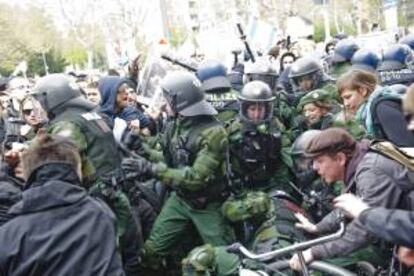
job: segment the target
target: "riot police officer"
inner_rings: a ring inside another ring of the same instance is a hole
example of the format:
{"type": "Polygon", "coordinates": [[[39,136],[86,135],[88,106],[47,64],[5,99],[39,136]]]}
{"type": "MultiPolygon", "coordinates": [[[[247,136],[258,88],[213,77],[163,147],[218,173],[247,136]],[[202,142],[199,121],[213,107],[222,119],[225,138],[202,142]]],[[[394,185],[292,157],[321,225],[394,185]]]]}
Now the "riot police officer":
{"type": "Polygon", "coordinates": [[[237,192],[246,189],[262,190],[269,191],[276,188],[284,190],[288,190],[287,184],[291,176],[289,168],[293,164],[289,154],[290,141],[285,132],[285,128],[273,114],[274,97],[268,85],[260,81],[253,81],[246,84],[239,96],[240,106],[241,105],[239,118],[232,123],[227,129],[229,134],[230,150],[231,180],[233,187],[233,191],[237,192]]]}
{"type": "Polygon", "coordinates": [[[352,66],[352,68],[369,71],[370,72],[375,74],[378,66],[381,60],[379,55],[374,51],[370,49],[359,49],[353,56],[351,60],[352,66]]]}
{"type": "Polygon", "coordinates": [[[406,44],[396,44],[391,46],[384,51],[383,60],[377,69],[381,83],[381,84],[385,85],[389,85],[400,84],[409,85],[413,82],[414,78],[414,72],[413,67],[414,57],[413,52],[410,47],[406,44]]]}
{"type": "Polygon", "coordinates": [[[332,59],[332,69],[331,76],[335,79],[347,72],[351,66],[351,60],[356,51],[360,48],[359,47],[355,40],[347,38],[349,39],[344,39],[339,41],[336,45],[332,59]]]}
{"type": "Polygon", "coordinates": [[[396,44],[392,45],[384,51],[382,64],[378,67],[378,71],[382,71],[399,70],[408,68],[414,60],[413,52],[409,46],[404,44],[396,44]]]}
{"type": "Polygon", "coordinates": [[[162,152],[149,148],[144,148],[147,159],[141,158],[123,160],[123,169],[131,171],[136,171],[153,176],[171,189],[172,193],[164,205],[153,227],[149,238],[144,244],[144,263],[154,269],[161,269],[164,259],[173,254],[175,249],[188,234],[189,228],[193,227],[204,242],[216,245],[225,245],[231,242],[234,238],[232,230],[226,223],[220,212],[220,207],[225,197],[226,183],[225,174],[226,170],[225,160],[228,144],[227,133],[215,116],[218,112],[205,100],[200,81],[193,74],[186,72],[174,72],[167,75],[163,80],[161,85],[167,104],[167,111],[170,119],[161,142],[162,152]]]}
{"type": "Polygon", "coordinates": [[[297,105],[301,97],[305,94],[313,90],[318,89],[322,89],[326,91],[331,95],[332,99],[334,99],[337,97],[336,92],[336,87],[332,84],[333,80],[326,74],[324,72],[321,63],[317,60],[313,58],[309,57],[304,57],[299,59],[291,66],[290,71],[289,77],[293,85],[296,97],[295,105],[297,105]]]}
{"type": "Polygon", "coordinates": [[[77,146],[81,154],[82,168],[82,179],[85,186],[90,187],[92,195],[103,198],[114,211],[117,218],[117,233],[120,237],[121,249],[125,270],[132,274],[136,273],[138,268],[138,258],[137,254],[138,248],[137,226],[132,216],[129,201],[120,188],[112,186],[113,180],[118,179],[121,161],[112,132],[103,116],[94,111],[95,105],[82,96],[79,87],[63,74],[51,74],[39,80],[34,88],[33,95],[40,104],[47,114],[49,121],[47,132],[71,139],[77,146]]]}
{"type": "Polygon", "coordinates": [[[206,99],[218,112],[217,118],[218,118],[220,122],[225,123],[235,117],[239,109],[239,105],[237,99],[237,92],[233,90],[230,82],[227,76],[227,70],[224,65],[217,61],[212,60],[208,60],[203,62],[198,66],[196,74],[197,78],[202,82],[202,88],[205,92],[206,99]]]}

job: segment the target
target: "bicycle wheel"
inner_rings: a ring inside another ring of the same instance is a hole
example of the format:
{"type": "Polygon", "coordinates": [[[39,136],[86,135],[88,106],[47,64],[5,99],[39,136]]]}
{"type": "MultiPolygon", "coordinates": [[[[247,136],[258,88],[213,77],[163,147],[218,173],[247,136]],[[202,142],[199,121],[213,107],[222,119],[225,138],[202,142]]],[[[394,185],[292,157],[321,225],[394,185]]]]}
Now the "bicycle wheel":
{"type": "MultiPolygon", "coordinates": [[[[325,262],[315,261],[308,265],[308,268],[310,275],[319,275],[342,276],[356,276],[356,274],[352,272],[341,267],[336,266],[325,262]]],[[[266,264],[266,270],[269,274],[274,275],[292,275],[293,272],[295,276],[296,275],[300,275],[300,273],[294,272],[290,269],[289,260],[281,260],[283,261],[278,261],[270,264],[266,264]]]]}

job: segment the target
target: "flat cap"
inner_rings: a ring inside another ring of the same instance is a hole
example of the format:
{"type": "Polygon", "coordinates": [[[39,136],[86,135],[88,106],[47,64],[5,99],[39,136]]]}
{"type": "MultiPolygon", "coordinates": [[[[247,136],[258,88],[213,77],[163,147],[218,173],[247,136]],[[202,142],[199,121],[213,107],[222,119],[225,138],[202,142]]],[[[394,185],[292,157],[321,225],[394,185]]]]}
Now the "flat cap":
{"type": "Polygon", "coordinates": [[[307,145],[305,149],[305,155],[309,157],[316,157],[323,154],[332,153],[337,153],[342,151],[347,152],[352,152],[355,148],[356,144],[356,140],[344,129],[340,128],[329,128],[324,130],[323,130],[312,138],[307,145]]]}

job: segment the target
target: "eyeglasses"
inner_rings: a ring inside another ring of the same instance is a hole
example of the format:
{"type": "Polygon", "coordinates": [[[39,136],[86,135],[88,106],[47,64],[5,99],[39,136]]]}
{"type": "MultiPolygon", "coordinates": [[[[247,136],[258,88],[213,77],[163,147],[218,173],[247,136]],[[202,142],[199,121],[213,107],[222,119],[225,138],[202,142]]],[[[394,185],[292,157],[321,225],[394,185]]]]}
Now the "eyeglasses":
{"type": "Polygon", "coordinates": [[[31,113],[35,110],[31,109],[23,109],[22,113],[27,116],[31,115],[31,113]]]}

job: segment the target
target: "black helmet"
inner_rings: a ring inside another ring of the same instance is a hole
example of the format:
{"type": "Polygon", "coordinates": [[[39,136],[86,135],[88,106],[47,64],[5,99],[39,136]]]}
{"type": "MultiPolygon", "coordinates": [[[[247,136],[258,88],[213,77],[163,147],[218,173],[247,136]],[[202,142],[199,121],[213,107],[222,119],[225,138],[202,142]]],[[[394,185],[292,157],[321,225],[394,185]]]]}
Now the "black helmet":
{"type": "Polygon", "coordinates": [[[267,59],[262,58],[253,63],[249,64],[249,66],[246,65],[244,70],[245,78],[244,83],[247,83],[253,81],[261,81],[266,83],[270,88],[270,89],[274,89],[276,87],[278,76],[277,70],[273,67],[272,63],[267,59]]]}
{"type": "Polygon", "coordinates": [[[238,97],[241,105],[240,112],[241,119],[245,121],[256,125],[259,124],[270,121],[273,115],[273,105],[275,98],[269,86],[265,83],[261,81],[253,81],[246,84],[243,88],[238,97]],[[249,113],[249,109],[253,104],[258,108],[263,108],[264,114],[258,118],[250,118],[249,113]]]}
{"type": "Polygon", "coordinates": [[[201,87],[200,81],[192,74],[188,72],[181,72],[172,72],[167,74],[161,82],[161,86],[164,96],[170,105],[173,111],[183,116],[192,117],[190,116],[205,115],[216,115],[217,111],[204,99],[204,93],[201,87]]]}
{"type": "Polygon", "coordinates": [[[402,44],[396,44],[392,45],[384,51],[383,57],[383,61],[377,70],[380,71],[397,70],[406,69],[413,61],[414,57],[411,49],[408,45],[402,44]]]}
{"type": "Polygon", "coordinates": [[[197,78],[201,81],[202,85],[202,89],[207,93],[213,93],[215,92],[217,93],[229,91],[231,87],[231,84],[227,77],[227,69],[224,65],[217,61],[212,60],[208,60],[201,63],[198,67],[196,74],[197,78]]]}
{"type": "Polygon", "coordinates": [[[304,157],[305,153],[305,149],[310,140],[322,131],[320,130],[308,130],[304,132],[303,132],[295,141],[292,145],[291,151],[292,153],[292,157],[298,157],[303,155],[304,157]]]}
{"type": "Polygon", "coordinates": [[[300,185],[305,185],[311,183],[317,176],[316,172],[312,169],[312,158],[305,156],[305,149],[308,143],[317,135],[322,131],[318,130],[308,130],[304,132],[296,139],[291,148],[293,162],[294,164],[294,171],[296,178],[300,185]]]}
{"type": "Polygon", "coordinates": [[[409,46],[413,51],[414,49],[414,34],[411,34],[407,35],[401,38],[398,43],[400,44],[404,44],[409,46]]]}
{"type": "Polygon", "coordinates": [[[81,106],[91,110],[94,108],[94,104],[83,97],[81,93],[80,87],[67,76],[63,74],[51,74],[40,79],[36,84],[33,90],[32,94],[36,100],[40,103],[42,107],[47,113],[56,115],[61,107],[68,106],[81,106]]]}
{"type": "Polygon", "coordinates": [[[333,58],[332,59],[333,63],[350,62],[352,58],[355,53],[359,48],[359,47],[355,40],[351,39],[344,39],[339,41],[336,45],[334,52],[333,58]]]}
{"type": "Polygon", "coordinates": [[[308,77],[312,78],[313,82],[311,90],[317,89],[323,77],[323,67],[319,61],[311,57],[302,57],[295,61],[290,68],[289,77],[295,90],[299,90],[296,88],[299,86],[300,80],[304,77],[308,77]]]}
{"type": "Polygon", "coordinates": [[[378,54],[374,51],[369,49],[359,49],[353,56],[351,60],[352,66],[353,68],[358,69],[365,70],[370,72],[375,73],[378,66],[380,62],[380,58],[378,54]]]}

